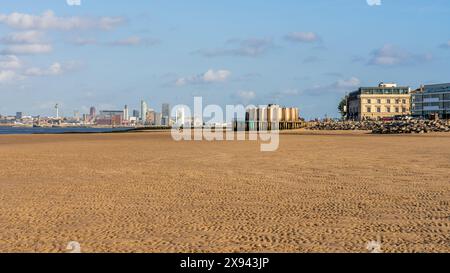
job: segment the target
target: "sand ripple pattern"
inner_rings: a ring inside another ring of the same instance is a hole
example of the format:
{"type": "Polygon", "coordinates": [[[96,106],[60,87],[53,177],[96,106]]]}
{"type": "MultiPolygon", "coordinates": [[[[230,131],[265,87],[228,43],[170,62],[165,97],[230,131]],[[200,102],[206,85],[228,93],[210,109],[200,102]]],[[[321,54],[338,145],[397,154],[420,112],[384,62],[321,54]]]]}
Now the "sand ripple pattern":
{"type": "Polygon", "coordinates": [[[64,252],[68,242],[79,241],[84,252],[366,252],[366,243],[380,236],[383,252],[450,252],[450,135],[410,136],[376,136],[352,133],[314,134],[300,132],[281,136],[280,149],[274,153],[260,153],[259,143],[245,142],[174,142],[167,133],[147,133],[96,135],[34,136],[0,136],[0,252],[64,252]]]}

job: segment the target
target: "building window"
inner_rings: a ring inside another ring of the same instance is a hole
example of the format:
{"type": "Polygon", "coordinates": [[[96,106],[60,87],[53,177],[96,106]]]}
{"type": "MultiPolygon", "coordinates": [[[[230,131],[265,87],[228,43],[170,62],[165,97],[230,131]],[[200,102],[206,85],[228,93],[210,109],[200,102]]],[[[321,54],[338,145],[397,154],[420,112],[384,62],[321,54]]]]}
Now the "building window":
{"type": "Polygon", "coordinates": [[[407,110],[404,106],[402,109],[402,113],[406,113],[407,111],[407,110]]]}
{"type": "Polygon", "coordinates": [[[400,102],[400,100],[398,99],[396,99],[396,104],[399,104],[400,102]]]}
{"type": "Polygon", "coordinates": [[[403,99],[402,102],[404,104],[406,104],[406,99],[403,99]]]}
{"type": "Polygon", "coordinates": [[[387,114],[388,113],[392,112],[391,111],[391,108],[390,107],[386,107],[387,114]]]}
{"type": "Polygon", "coordinates": [[[387,99],[387,104],[391,104],[391,99],[387,99]]]}
{"type": "Polygon", "coordinates": [[[377,112],[380,113],[381,113],[381,107],[377,107],[377,112]]]}
{"type": "Polygon", "coordinates": [[[371,111],[371,107],[367,107],[367,109],[366,109],[369,114],[371,111]]]}
{"type": "Polygon", "coordinates": [[[381,104],[381,99],[377,99],[377,103],[380,104],[381,104]]]}
{"type": "Polygon", "coordinates": [[[396,113],[399,113],[399,107],[396,107],[395,110],[396,113]]]}
{"type": "Polygon", "coordinates": [[[371,99],[367,99],[367,103],[370,104],[371,104],[371,99]]]}

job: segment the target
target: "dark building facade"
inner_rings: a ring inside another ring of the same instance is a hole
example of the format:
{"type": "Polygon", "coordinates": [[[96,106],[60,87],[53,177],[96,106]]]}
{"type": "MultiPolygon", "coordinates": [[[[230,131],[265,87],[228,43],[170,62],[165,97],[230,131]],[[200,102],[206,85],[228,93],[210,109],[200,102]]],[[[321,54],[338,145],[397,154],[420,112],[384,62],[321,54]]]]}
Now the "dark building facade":
{"type": "Polygon", "coordinates": [[[444,83],[446,84],[441,84],[425,85],[416,90],[412,92],[411,98],[412,110],[412,115],[416,117],[430,118],[433,115],[437,115],[443,119],[450,119],[450,83],[444,83]]]}

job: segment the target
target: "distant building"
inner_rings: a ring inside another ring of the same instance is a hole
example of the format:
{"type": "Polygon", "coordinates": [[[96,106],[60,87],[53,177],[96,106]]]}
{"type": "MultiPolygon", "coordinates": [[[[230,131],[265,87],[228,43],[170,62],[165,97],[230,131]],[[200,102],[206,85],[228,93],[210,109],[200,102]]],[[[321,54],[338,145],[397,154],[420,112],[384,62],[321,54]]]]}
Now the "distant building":
{"type": "MultiPolygon", "coordinates": [[[[252,131],[257,130],[272,130],[277,128],[284,129],[292,129],[297,128],[299,121],[300,123],[299,114],[299,109],[294,107],[281,107],[275,104],[270,104],[267,106],[263,106],[248,108],[246,112],[246,118],[245,122],[248,130],[252,131]]],[[[239,119],[235,118],[234,122],[238,123],[234,125],[236,130],[236,127],[244,128],[245,126],[238,124],[242,123],[239,119]]]]}
{"type": "Polygon", "coordinates": [[[79,120],[80,116],[79,117],[80,113],[78,110],[74,110],[73,120],[74,119],[75,120],[79,120]]]}
{"type": "Polygon", "coordinates": [[[155,111],[153,109],[149,109],[147,112],[146,123],[148,125],[155,125],[155,111]]]}
{"type": "Polygon", "coordinates": [[[163,125],[162,122],[162,113],[155,113],[155,120],[154,125],[159,126],[163,125]]]}
{"type": "Polygon", "coordinates": [[[444,84],[440,84],[426,85],[422,86],[418,89],[412,92],[411,96],[412,114],[413,116],[418,117],[430,118],[433,114],[437,114],[441,118],[446,119],[450,119],[450,83],[446,83],[444,84]]]}
{"type": "Polygon", "coordinates": [[[133,110],[133,112],[132,117],[136,118],[140,118],[140,112],[137,110],[133,110]]]}
{"type": "Polygon", "coordinates": [[[17,121],[16,118],[17,117],[11,116],[4,116],[0,117],[0,124],[13,124],[17,121]]]}
{"type": "Polygon", "coordinates": [[[16,120],[21,120],[23,117],[23,113],[21,112],[16,112],[16,117],[15,115],[16,120]]]}
{"type": "Polygon", "coordinates": [[[102,110],[101,112],[100,110],[99,116],[108,116],[119,115],[123,117],[123,111],[119,110],[102,110]]]}
{"type": "Polygon", "coordinates": [[[186,121],[185,113],[185,109],[182,107],[181,107],[177,109],[176,114],[176,118],[175,122],[177,126],[184,126],[186,121]]]}
{"type": "Polygon", "coordinates": [[[82,119],[84,124],[85,123],[89,123],[91,120],[90,115],[86,114],[83,114],[82,119]]]}
{"type": "Polygon", "coordinates": [[[347,119],[352,120],[363,120],[368,119],[373,120],[377,120],[385,118],[390,118],[402,115],[411,115],[410,106],[410,87],[400,87],[393,83],[380,83],[378,87],[362,87],[355,91],[350,93],[347,98],[347,119]]]}
{"type": "Polygon", "coordinates": [[[138,118],[136,117],[130,117],[129,124],[134,125],[136,125],[138,122],[138,118]]]}
{"type": "Polygon", "coordinates": [[[123,117],[124,121],[129,121],[129,110],[127,105],[125,105],[124,108],[123,113],[123,117]]]}
{"type": "Polygon", "coordinates": [[[170,116],[170,105],[168,103],[164,103],[163,105],[162,103],[162,113],[161,111],[162,119],[161,124],[165,126],[169,126],[170,116]]]}
{"type": "Polygon", "coordinates": [[[89,114],[93,119],[96,115],[96,108],[92,106],[91,108],[90,106],[90,114],[89,114]]]}
{"type": "Polygon", "coordinates": [[[140,119],[142,124],[146,124],[147,122],[147,116],[148,106],[146,102],[142,100],[141,102],[141,106],[140,119]]]}
{"type": "Polygon", "coordinates": [[[96,124],[101,125],[110,125],[114,126],[123,124],[123,111],[117,110],[101,110],[99,114],[96,119],[96,124]]]}

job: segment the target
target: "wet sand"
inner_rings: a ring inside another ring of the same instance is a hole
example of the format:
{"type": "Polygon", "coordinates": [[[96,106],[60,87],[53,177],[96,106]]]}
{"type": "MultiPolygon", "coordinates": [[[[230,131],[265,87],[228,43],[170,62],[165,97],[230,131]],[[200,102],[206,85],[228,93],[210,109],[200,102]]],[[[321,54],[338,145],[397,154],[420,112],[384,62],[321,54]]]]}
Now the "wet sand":
{"type": "Polygon", "coordinates": [[[79,241],[82,252],[367,252],[366,245],[369,241],[380,239],[382,252],[450,252],[450,134],[393,136],[375,136],[362,133],[297,131],[281,135],[279,151],[271,153],[262,153],[258,142],[174,142],[167,132],[79,135],[42,135],[0,136],[0,252],[65,252],[69,241],[79,241]]]}

